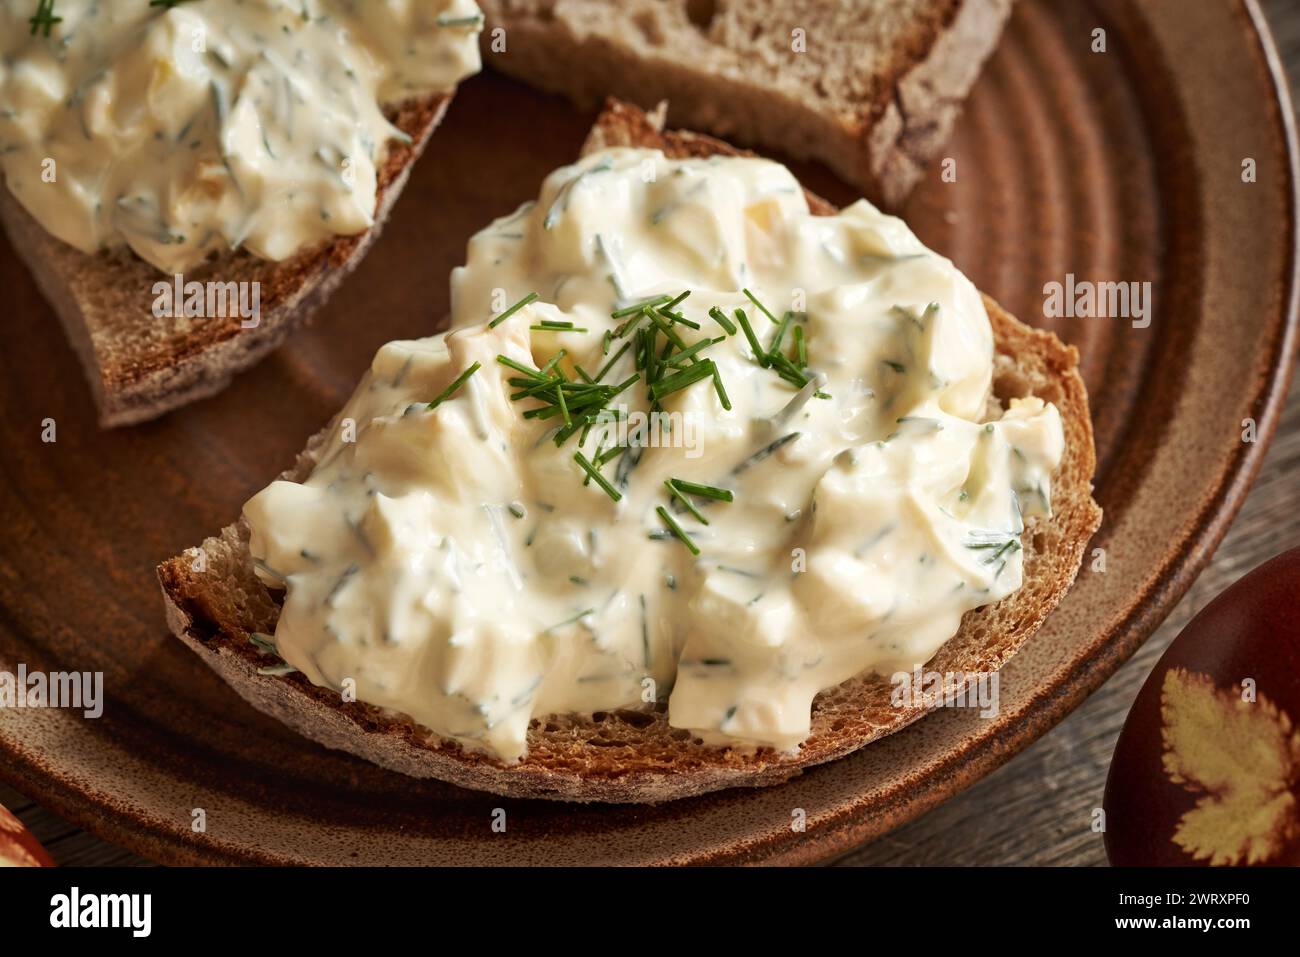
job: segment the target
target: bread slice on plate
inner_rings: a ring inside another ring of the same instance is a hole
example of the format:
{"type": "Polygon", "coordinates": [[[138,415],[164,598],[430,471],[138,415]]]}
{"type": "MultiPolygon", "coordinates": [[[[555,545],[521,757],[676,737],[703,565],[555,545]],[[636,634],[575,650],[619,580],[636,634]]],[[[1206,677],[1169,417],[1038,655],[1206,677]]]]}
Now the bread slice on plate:
{"type": "Polygon", "coordinates": [[[583,108],[595,108],[608,93],[648,108],[667,99],[672,123],[799,158],[821,161],[879,205],[895,207],[905,199],[943,145],[966,96],[1001,34],[1014,0],[817,0],[796,4],[773,2],[726,3],[719,0],[482,0],[486,23],[480,39],[485,63],[546,90],[567,95],[583,108]]]}
{"type": "Polygon", "coordinates": [[[280,344],[291,330],[307,319],[358,264],[379,234],[415,163],[444,114],[452,93],[440,93],[409,101],[389,113],[389,117],[412,141],[394,142],[378,172],[375,225],[361,234],[340,237],[281,262],[270,262],[240,251],[186,273],[186,281],[261,282],[260,320],[247,329],[238,314],[209,318],[156,317],[154,283],[170,278],[126,249],[89,255],[51,236],[6,189],[0,186],[0,218],[14,251],[22,258],[56,312],[81,361],[95,397],[101,427],[123,426],[145,421],[224,389],[234,374],[248,368],[280,344]]]}
{"type": "MultiPolygon", "coordinates": [[[[359,703],[343,703],[336,691],[312,685],[299,673],[275,676],[258,673],[269,661],[249,640],[250,632],[273,633],[281,597],[260,582],[249,555],[247,526],[240,520],[203,543],[201,564],[196,549],[161,564],[158,571],[171,630],[254,706],[326,746],[344,750],[400,772],[511,796],[611,802],[657,802],[731,787],[768,785],[786,780],[804,768],[841,757],[922,717],[923,707],[894,707],[888,678],[866,673],[819,695],[813,705],[811,735],[793,755],[763,748],[750,753],[701,745],[687,731],[670,728],[666,709],[543,717],[528,730],[526,759],[510,765],[440,738],[401,715],[359,703]]],[[[1026,327],[985,297],[995,339],[994,393],[999,400],[1032,394],[1056,404],[1063,422],[1066,449],[1053,482],[1054,513],[1050,519],[1031,521],[1022,537],[1026,575],[1023,587],[1001,602],[967,613],[957,634],[942,647],[928,667],[943,673],[989,672],[1001,666],[1036,629],[1071,586],[1102,513],[1090,494],[1095,455],[1086,392],[1076,368],[1077,352],[1049,333],[1026,327]]],[[[699,134],[662,131],[662,112],[649,116],[636,107],[611,101],[588,137],[587,150],[617,146],[658,147],[671,157],[737,154],[729,145],[699,134]]],[[[312,439],[284,478],[300,481],[310,473],[334,432],[332,424],[312,439]]],[[[814,212],[823,216],[835,212],[827,202],[809,195],[814,212]]]]}

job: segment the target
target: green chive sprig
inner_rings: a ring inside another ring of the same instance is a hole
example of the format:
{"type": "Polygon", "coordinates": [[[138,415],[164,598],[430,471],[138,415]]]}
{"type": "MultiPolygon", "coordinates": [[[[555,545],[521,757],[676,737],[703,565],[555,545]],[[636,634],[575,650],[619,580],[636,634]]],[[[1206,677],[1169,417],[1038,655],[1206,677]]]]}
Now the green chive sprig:
{"type": "Polygon", "coordinates": [[[650,387],[651,398],[658,401],[667,395],[685,388],[702,379],[712,376],[716,368],[712,360],[707,359],[692,366],[661,378],[650,387]]]}
{"type": "Polygon", "coordinates": [[[51,28],[61,22],[63,18],[54,15],[55,0],[39,0],[35,14],[29,19],[30,35],[35,36],[40,33],[46,38],[50,37],[51,28]]]}
{"type": "Polygon", "coordinates": [[[575,452],[573,459],[587,474],[614,502],[621,501],[622,495],[581,452],[575,452]]]}
{"type": "Polygon", "coordinates": [[[734,500],[734,493],[728,489],[692,482],[677,478],[673,478],[669,480],[677,490],[683,493],[729,503],[734,500]]]}
{"type": "Polygon", "coordinates": [[[710,308],[708,315],[712,318],[725,330],[728,335],[734,335],[737,331],[736,327],[719,307],[714,306],[710,308]]]}
{"type": "Polygon", "coordinates": [[[742,291],[750,300],[763,314],[767,316],[772,323],[779,325],[779,321],[771,311],[757,299],[755,295],[747,288],[743,288],[742,291]]]}
{"type": "Polygon", "coordinates": [[[470,367],[465,370],[440,394],[428,404],[427,408],[431,410],[435,409],[444,401],[449,398],[467,382],[481,367],[479,362],[475,361],[470,367]]]}
{"type": "Polygon", "coordinates": [[[672,297],[665,294],[626,307],[610,313],[611,318],[618,319],[627,317],[639,313],[644,309],[648,307],[653,307],[670,301],[672,297]]]}
{"type": "Polygon", "coordinates": [[[658,506],[656,512],[663,521],[673,535],[677,538],[697,557],[700,553],[700,549],[663,506],[658,506]]]}
{"type": "Polygon", "coordinates": [[[488,328],[493,329],[512,315],[518,311],[539,298],[538,292],[531,292],[509,307],[488,323],[488,328]]]}
{"type": "Polygon", "coordinates": [[[765,350],[761,347],[747,316],[743,308],[737,307],[734,311],[735,318],[743,331],[753,353],[754,358],[764,369],[770,365],[770,361],[765,350]]]}
{"type": "Polygon", "coordinates": [[[543,319],[537,324],[530,326],[530,330],[553,331],[565,331],[586,333],[589,329],[582,327],[576,327],[572,321],[566,320],[555,320],[543,319]]]}
{"type": "Polygon", "coordinates": [[[666,479],[664,484],[672,497],[676,499],[700,522],[706,526],[710,524],[706,516],[703,515],[685,493],[677,488],[672,479],[666,479]]]}

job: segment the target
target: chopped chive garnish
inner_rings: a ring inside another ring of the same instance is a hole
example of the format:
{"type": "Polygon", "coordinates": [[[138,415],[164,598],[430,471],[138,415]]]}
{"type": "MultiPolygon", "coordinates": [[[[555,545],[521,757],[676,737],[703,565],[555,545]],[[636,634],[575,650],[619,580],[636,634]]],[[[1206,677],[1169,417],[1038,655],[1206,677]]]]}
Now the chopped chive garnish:
{"type": "Polygon", "coordinates": [[[734,312],[737,321],[741,327],[753,353],[755,361],[765,368],[770,364],[770,360],[760,345],[746,314],[742,308],[737,307],[734,312]]]}
{"type": "Polygon", "coordinates": [[[743,288],[742,291],[758,309],[764,313],[770,320],[774,324],[779,324],[779,321],[772,312],[767,309],[754,295],[748,288],[743,288]]]}
{"type": "Polygon", "coordinates": [[[602,466],[607,462],[617,457],[627,451],[628,446],[616,446],[607,450],[596,457],[595,462],[596,466],[602,466]]]}
{"type": "Polygon", "coordinates": [[[709,521],[696,507],[683,492],[676,487],[672,479],[668,479],[663,482],[672,496],[682,503],[685,508],[699,521],[704,525],[709,525],[709,521]]]}
{"type": "Polygon", "coordinates": [[[689,358],[693,356],[702,349],[720,342],[724,341],[726,337],[720,337],[716,339],[710,339],[706,338],[701,340],[684,350],[676,353],[669,357],[666,361],[668,365],[676,367],[681,365],[689,358]]]}
{"type": "MultiPolygon", "coordinates": [[[[814,377],[796,367],[783,353],[771,353],[770,358],[773,367],[784,380],[801,389],[812,381],[814,377]]],[[[829,394],[819,391],[814,394],[818,398],[827,399],[832,398],[829,394]]]]}
{"type": "MultiPolygon", "coordinates": [[[[565,399],[564,404],[569,412],[581,411],[585,415],[587,410],[593,406],[598,411],[606,404],[610,397],[608,392],[601,390],[596,392],[574,393],[572,397],[565,399]]],[[[546,419],[558,415],[563,415],[565,411],[557,400],[551,405],[526,411],[523,417],[546,419]]],[[[561,385],[561,395],[568,393],[561,385]]],[[[575,383],[567,383],[567,385],[582,385],[575,383]]],[[[538,398],[546,399],[546,395],[542,395],[538,398]]]]}
{"type": "Polygon", "coordinates": [[[616,502],[621,501],[622,495],[581,452],[576,452],[572,458],[610,498],[616,502]]]}
{"type": "Polygon", "coordinates": [[[595,378],[595,382],[600,382],[618,360],[627,350],[632,344],[630,340],[622,345],[620,349],[615,352],[614,356],[609,359],[599,371],[595,378]]]}
{"type": "Polygon", "coordinates": [[[644,308],[637,311],[638,312],[628,318],[613,331],[613,338],[623,338],[630,332],[636,329],[640,321],[645,315],[646,310],[644,308]]]}
{"type": "Polygon", "coordinates": [[[677,333],[672,328],[670,323],[663,318],[654,310],[646,309],[644,312],[658,330],[663,332],[668,339],[679,349],[684,350],[686,347],[683,341],[677,333]]]}
{"type": "MultiPolygon", "coordinates": [[[[51,27],[61,22],[63,18],[54,15],[55,0],[38,0],[36,13],[28,20],[30,27],[30,35],[35,36],[43,29],[43,36],[47,38],[50,36],[51,27]]],[[[151,2],[151,6],[156,4],[151,2]]]]}
{"type": "Polygon", "coordinates": [[[797,388],[801,388],[805,383],[804,379],[801,373],[795,373],[783,368],[778,368],[777,371],[779,376],[787,382],[797,388]]]}
{"type": "MultiPolygon", "coordinates": [[[[598,445],[592,458],[593,463],[597,468],[601,468],[602,460],[601,456],[603,451],[604,439],[602,438],[598,445]]],[[[591,478],[590,473],[584,477],[583,484],[585,486],[589,485],[591,478]]],[[[586,437],[584,429],[584,434],[579,443],[580,447],[585,441],[586,437]]]]}
{"type": "Polygon", "coordinates": [[[533,396],[537,396],[544,392],[547,392],[558,384],[563,385],[563,380],[558,377],[545,379],[536,381],[535,383],[523,388],[519,391],[511,394],[510,399],[514,401],[533,396]]]}
{"type": "Polygon", "coordinates": [[[690,295],[690,291],[688,289],[669,301],[662,307],[662,311],[666,311],[672,309],[678,305],[690,295]]]}
{"type": "Polygon", "coordinates": [[[640,340],[641,364],[649,387],[657,378],[655,370],[654,329],[653,327],[638,331],[638,339],[640,340]]]}
{"type": "MultiPolygon", "coordinates": [[[[568,426],[560,426],[554,437],[554,442],[557,448],[562,446],[575,433],[596,421],[596,416],[581,416],[574,419],[573,423],[568,426]]],[[[557,411],[552,407],[551,412],[557,411]]]]}
{"type": "Polygon", "coordinates": [[[665,306],[659,310],[661,314],[667,316],[675,324],[679,324],[684,325],[692,329],[697,330],[701,328],[699,323],[689,319],[678,313],[669,312],[665,306]]]}
{"type": "Polygon", "coordinates": [[[537,331],[559,331],[581,333],[586,333],[590,330],[584,327],[574,327],[571,322],[565,323],[560,323],[552,321],[544,321],[538,324],[530,326],[530,330],[537,331]]]}
{"type": "Polygon", "coordinates": [[[564,391],[562,384],[556,386],[554,391],[557,398],[557,403],[566,426],[571,426],[572,422],[568,406],[565,399],[564,391]]]}
{"type": "Polygon", "coordinates": [[[671,300],[670,295],[664,294],[642,302],[637,303],[615,311],[610,314],[611,318],[618,319],[640,313],[644,308],[656,306],[671,300]]]}
{"type": "Polygon", "coordinates": [[[611,398],[616,396],[624,391],[638,380],[640,377],[634,374],[614,388],[614,390],[611,394],[611,398]]]}
{"type": "Polygon", "coordinates": [[[798,365],[801,369],[807,366],[807,359],[806,346],[803,328],[799,325],[795,325],[793,332],[796,350],[798,365]]]}
{"type": "Polygon", "coordinates": [[[497,355],[497,362],[514,370],[520,372],[534,380],[544,379],[545,377],[539,370],[527,367],[518,362],[503,355],[497,355]]]}
{"type": "Polygon", "coordinates": [[[711,375],[716,367],[712,360],[704,361],[664,377],[653,383],[650,388],[651,398],[657,401],[672,393],[688,387],[698,381],[711,375]]]}
{"type": "Polygon", "coordinates": [[[428,404],[427,408],[430,410],[437,408],[441,403],[450,397],[481,367],[479,362],[475,361],[469,368],[464,371],[438,396],[428,404]]]}
{"type": "Polygon", "coordinates": [[[606,330],[602,337],[602,355],[608,355],[613,336],[612,331],[606,330]]]}
{"type": "Polygon", "coordinates": [[[783,340],[793,318],[794,313],[788,310],[784,315],[774,335],[768,350],[772,354],[779,353],[782,347],[783,340]]]}
{"type": "Polygon", "coordinates": [[[684,493],[726,502],[732,502],[735,497],[731,490],[713,486],[696,483],[680,479],[674,478],[670,480],[677,489],[684,493]]]}
{"type": "Polygon", "coordinates": [[[540,374],[545,375],[549,375],[555,368],[561,359],[567,355],[567,350],[561,349],[553,356],[548,361],[540,370],[540,374]]]}
{"type": "Polygon", "coordinates": [[[494,328],[506,319],[525,306],[538,299],[539,295],[535,292],[530,293],[504,311],[488,323],[488,328],[494,328]]]}
{"type": "Polygon", "coordinates": [[[779,352],[771,352],[769,356],[771,364],[782,377],[802,387],[809,381],[809,377],[799,369],[783,354],[779,352]]]}
{"type": "Polygon", "coordinates": [[[708,314],[712,318],[730,335],[734,335],[736,331],[736,327],[719,307],[715,306],[710,309],[708,314]]]}
{"type": "Polygon", "coordinates": [[[666,524],[671,532],[675,536],[690,550],[693,555],[700,555],[700,550],[686,533],[663,506],[658,506],[656,512],[666,524]]]}
{"type": "Polygon", "coordinates": [[[727,411],[732,411],[732,405],[721,378],[720,371],[714,363],[712,375],[715,390],[724,409],[727,411]]]}

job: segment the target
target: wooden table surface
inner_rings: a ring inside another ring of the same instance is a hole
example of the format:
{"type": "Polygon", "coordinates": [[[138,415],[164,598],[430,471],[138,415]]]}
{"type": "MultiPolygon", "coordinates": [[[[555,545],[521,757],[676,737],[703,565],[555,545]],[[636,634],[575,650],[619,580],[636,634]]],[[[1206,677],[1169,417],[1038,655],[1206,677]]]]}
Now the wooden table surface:
{"type": "MultiPolygon", "coordinates": [[[[1100,808],[1110,757],[1125,717],[1144,679],[1175,635],[1213,596],[1266,559],[1300,543],[1300,378],[1296,376],[1285,415],[1251,495],[1210,564],[1156,634],[1104,686],[1056,728],[991,776],[915,821],[839,860],[841,865],[1104,865],[1106,860],[1100,837],[1090,829],[1092,810],[1100,808]]],[[[151,862],[82,831],[13,789],[0,784],[0,802],[18,814],[60,865],[146,865],[151,862]]],[[[1300,4],[1294,0],[1261,0],[1294,87],[1300,91],[1300,4]]]]}

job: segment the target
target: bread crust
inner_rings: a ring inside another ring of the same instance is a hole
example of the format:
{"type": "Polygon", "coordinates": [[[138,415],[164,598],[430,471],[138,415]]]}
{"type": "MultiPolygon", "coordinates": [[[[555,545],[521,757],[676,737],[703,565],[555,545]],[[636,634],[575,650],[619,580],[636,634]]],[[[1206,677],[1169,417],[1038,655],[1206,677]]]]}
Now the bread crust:
{"type": "Polygon", "coordinates": [[[671,102],[673,123],[824,163],[877,204],[895,208],[907,198],[943,145],[966,97],[998,41],[1015,0],[931,0],[870,76],[859,77],[864,88],[850,106],[834,107],[824,89],[792,88],[711,62],[708,51],[747,45],[744,39],[717,36],[707,28],[689,51],[656,36],[660,21],[674,19],[667,10],[613,13],[618,29],[600,29],[576,11],[565,14],[563,0],[482,0],[487,20],[481,39],[485,62],[508,74],[574,100],[580,108],[595,108],[608,93],[648,108],[665,99],[671,102]],[[492,49],[494,28],[503,27],[509,40],[504,53],[492,49]]]}
{"type": "MultiPolygon", "coordinates": [[[[539,717],[528,730],[528,756],[510,765],[441,738],[401,715],[358,702],[345,704],[334,691],[312,685],[302,674],[267,678],[256,671],[269,661],[246,639],[249,631],[273,632],[280,599],[256,578],[248,552],[248,530],[242,519],[203,544],[204,571],[195,571],[195,555],[183,555],[159,565],[158,574],[171,630],[254,706],[321,744],[349,752],[396,771],[510,796],[587,802],[652,803],[741,786],[755,787],[783,782],[808,767],[841,757],[924,716],[924,706],[894,707],[887,678],[865,673],[819,695],[813,704],[811,737],[792,755],[763,748],[749,753],[699,744],[685,731],[668,727],[666,709],[539,717]]],[[[1025,585],[1003,601],[967,613],[957,634],[932,658],[927,668],[947,674],[995,671],[1034,633],[1073,583],[1088,541],[1099,525],[1102,512],[1090,495],[1095,456],[1086,392],[1077,370],[1078,354],[1050,333],[1025,327],[985,296],[995,339],[995,394],[1001,398],[1032,393],[1058,405],[1065,432],[1065,454],[1054,480],[1054,514],[1050,520],[1030,522],[1024,533],[1025,585]]],[[[660,148],[673,157],[740,153],[726,144],[698,133],[661,131],[663,109],[649,116],[637,108],[611,99],[590,134],[585,150],[622,145],[660,148]]],[[[308,476],[333,432],[333,423],[316,435],[284,478],[299,481],[308,476]]],[[[831,204],[810,194],[810,205],[819,216],[835,212],[831,204]]]]}
{"type": "Polygon", "coordinates": [[[232,253],[187,273],[186,280],[261,283],[261,312],[259,325],[244,329],[238,316],[195,319],[156,318],[152,313],[154,283],[172,278],[125,250],[88,255],[51,236],[6,189],[0,187],[0,217],[11,244],[54,309],[79,358],[96,399],[102,428],[143,422],[224,389],[235,374],[251,366],[282,343],[290,333],[308,320],[363,258],[380,233],[417,160],[453,96],[451,92],[409,101],[390,111],[390,118],[413,142],[393,146],[379,169],[375,221],[371,228],[354,236],[341,236],[277,264],[244,253],[232,253]]]}

